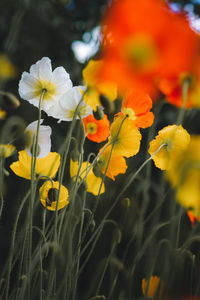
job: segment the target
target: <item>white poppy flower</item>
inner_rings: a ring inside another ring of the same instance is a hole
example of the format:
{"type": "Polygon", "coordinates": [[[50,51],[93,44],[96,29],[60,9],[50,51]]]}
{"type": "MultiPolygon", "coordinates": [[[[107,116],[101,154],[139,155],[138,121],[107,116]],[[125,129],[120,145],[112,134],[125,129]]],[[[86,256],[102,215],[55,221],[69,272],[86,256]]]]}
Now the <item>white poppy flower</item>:
{"type": "Polygon", "coordinates": [[[50,113],[49,115],[60,120],[57,122],[65,121],[72,121],[75,112],[78,105],[78,113],[76,117],[77,120],[79,117],[84,118],[89,115],[92,114],[92,110],[90,106],[89,106],[82,100],[82,96],[84,91],[86,88],[83,86],[75,86],[62,95],[59,100],[59,106],[55,107],[52,108],[50,113]],[[79,104],[80,100],[82,102],[79,104]]]}
{"type": "Polygon", "coordinates": [[[58,99],[65,93],[72,88],[72,83],[70,79],[69,75],[63,67],[58,67],[52,72],[51,61],[48,57],[43,57],[43,58],[30,67],[30,73],[26,72],[23,72],[21,79],[19,83],[19,93],[22,98],[37,107],[38,107],[40,97],[43,91],[46,90],[46,92],[43,97],[41,105],[41,109],[45,111],[48,114],[52,107],[58,105],[58,99]]]}
{"type": "MultiPolygon", "coordinates": [[[[40,125],[38,139],[38,149],[37,158],[41,158],[47,156],[49,153],[51,149],[51,138],[50,138],[52,131],[50,126],[48,126],[40,125]]],[[[26,127],[25,132],[27,134],[28,138],[28,144],[25,150],[26,150],[29,156],[32,156],[32,150],[34,137],[36,133],[38,121],[35,121],[31,123],[26,127]]],[[[42,120],[41,119],[40,124],[44,121],[42,120]]]]}

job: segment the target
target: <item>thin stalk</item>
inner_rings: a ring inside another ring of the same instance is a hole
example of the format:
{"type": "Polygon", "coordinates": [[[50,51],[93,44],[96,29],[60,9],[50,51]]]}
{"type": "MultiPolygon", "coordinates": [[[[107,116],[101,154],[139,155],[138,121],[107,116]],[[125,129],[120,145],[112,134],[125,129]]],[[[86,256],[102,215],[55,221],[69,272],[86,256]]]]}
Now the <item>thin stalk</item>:
{"type": "Polygon", "coordinates": [[[186,109],[186,105],[188,93],[188,90],[190,85],[190,81],[186,79],[183,83],[182,90],[182,105],[179,111],[179,113],[177,119],[177,125],[178,125],[182,124],[184,117],[186,109]]]}
{"type": "MultiPolygon", "coordinates": [[[[116,198],[112,205],[108,210],[103,219],[104,220],[106,220],[110,214],[111,212],[117,204],[119,200],[120,200],[124,193],[137,176],[140,172],[147,164],[148,162],[152,160],[152,159],[162,148],[162,147],[166,146],[166,144],[162,144],[148,159],[144,161],[144,162],[138,169],[129,179],[127,183],[119,194],[116,198]]],[[[96,230],[95,232],[98,231],[100,225],[99,225],[96,230]]]]}
{"type": "MultiPolygon", "coordinates": [[[[72,122],[64,143],[62,148],[61,161],[58,176],[59,185],[59,189],[57,195],[56,204],[56,208],[54,216],[53,236],[54,243],[58,241],[59,237],[57,233],[58,222],[58,211],[59,199],[61,188],[62,183],[64,175],[65,166],[66,166],[67,157],[69,150],[72,133],[75,125],[76,119],[77,114],[78,116],[79,111],[79,107],[83,100],[84,96],[86,92],[82,95],[82,98],[77,106],[73,116],[72,122]]],[[[56,274],[56,273],[53,269],[54,258],[55,254],[53,250],[52,257],[50,263],[50,273],[49,271],[50,277],[48,282],[47,293],[49,293],[52,288],[56,274]]],[[[64,215],[64,213],[61,218],[61,220],[64,215]]],[[[61,231],[59,230],[58,230],[59,233],[61,231]]]]}
{"type": "Polygon", "coordinates": [[[4,203],[3,195],[3,191],[4,175],[4,163],[5,159],[4,156],[0,155],[0,219],[2,214],[4,203]]]}
{"type": "Polygon", "coordinates": [[[28,191],[28,192],[25,196],[21,203],[19,208],[17,212],[17,214],[14,225],[13,230],[11,241],[11,245],[9,255],[8,265],[7,270],[8,270],[6,280],[7,284],[6,287],[5,296],[5,300],[9,299],[8,298],[10,282],[10,278],[12,266],[12,262],[14,253],[15,246],[15,242],[17,227],[20,215],[25,204],[27,200],[30,195],[30,191],[28,191]]]}
{"type": "Polygon", "coordinates": [[[46,92],[46,89],[44,89],[41,94],[39,101],[38,110],[38,121],[36,131],[36,133],[33,139],[33,144],[32,148],[33,150],[31,160],[31,185],[30,189],[31,191],[31,195],[29,209],[29,242],[28,261],[28,273],[27,271],[28,277],[28,287],[27,285],[28,291],[28,299],[31,299],[31,290],[30,292],[31,286],[30,288],[31,282],[31,264],[32,258],[31,260],[32,252],[32,228],[33,208],[35,196],[36,188],[35,182],[36,168],[37,155],[38,143],[40,124],[41,118],[41,107],[42,101],[46,92]]]}

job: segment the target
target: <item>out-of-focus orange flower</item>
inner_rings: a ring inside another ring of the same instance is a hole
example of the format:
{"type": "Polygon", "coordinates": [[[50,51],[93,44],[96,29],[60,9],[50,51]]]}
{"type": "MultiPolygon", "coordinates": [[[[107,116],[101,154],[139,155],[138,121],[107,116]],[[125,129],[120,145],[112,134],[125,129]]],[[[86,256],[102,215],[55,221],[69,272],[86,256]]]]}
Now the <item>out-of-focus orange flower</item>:
{"type": "Polygon", "coordinates": [[[103,22],[103,65],[99,76],[105,80],[114,80],[122,91],[133,86],[144,89],[152,96],[155,97],[158,91],[158,83],[161,77],[175,76],[181,72],[188,71],[191,66],[198,49],[198,36],[190,27],[188,21],[184,15],[175,13],[171,11],[166,2],[158,0],[142,0],[138,1],[126,0],[121,1],[117,0],[110,6],[105,15],[103,22]]]}
{"type": "Polygon", "coordinates": [[[92,141],[99,143],[106,140],[108,138],[109,134],[109,132],[110,124],[107,118],[107,114],[106,116],[105,113],[103,119],[99,120],[96,120],[93,115],[89,115],[89,116],[83,119],[84,127],[85,127],[85,131],[87,135],[87,138],[91,140],[92,141]]]}
{"type": "MultiPolygon", "coordinates": [[[[126,172],[127,166],[124,157],[118,154],[113,151],[111,152],[111,146],[110,146],[104,150],[100,156],[97,162],[97,165],[102,173],[104,174],[106,170],[106,176],[112,179],[113,180],[115,180],[115,176],[116,176],[119,174],[123,174],[126,172]]],[[[102,147],[99,152],[100,152],[104,149],[102,147]]]]}
{"type": "Polygon", "coordinates": [[[166,78],[162,78],[159,84],[160,89],[166,96],[167,101],[172,104],[178,107],[179,107],[183,106],[183,86],[186,80],[188,83],[188,91],[186,97],[186,101],[184,104],[185,108],[195,107],[199,109],[200,109],[200,55],[195,61],[192,69],[187,71],[187,72],[180,73],[177,77],[166,78]]]}
{"type": "Polygon", "coordinates": [[[191,211],[187,211],[188,218],[190,219],[191,225],[193,228],[195,224],[195,222],[196,220],[200,222],[200,217],[198,217],[194,216],[192,212],[191,211]]]}
{"type": "Polygon", "coordinates": [[[122,114],[130,119],[134,120],[134,124],[138,127],[144,128],[148,127],[152,125],[154,118],[154,117],[153,113],[149,111],[152,107],[152,101],[148,94],[141,90],[133,89],[128,93],[123,100],[122,107],[122,114]]]}
{"type": "Polygon", "coordinates": [[[164,288],[164,281],[159,278],[160,277],[155,276],[151,276],[149,280],[148,280],[145,278],[142,279],[142,289],[143,295],[149,297],[147,298],[158,299],[162,299],[164,288]]]}

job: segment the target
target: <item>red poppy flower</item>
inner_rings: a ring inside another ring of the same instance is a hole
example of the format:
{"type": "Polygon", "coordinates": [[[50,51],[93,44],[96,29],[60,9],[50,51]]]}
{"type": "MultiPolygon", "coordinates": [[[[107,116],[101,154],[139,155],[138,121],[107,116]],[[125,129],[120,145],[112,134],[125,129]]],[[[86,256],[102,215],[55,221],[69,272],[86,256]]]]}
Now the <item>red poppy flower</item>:
{"type": "Polygon", "coordinates": [[[87,138],[91,140],[92,141],[99,143],[106,140],[108,138],[110,131],[109,132],[110,126],[110,124],[107,118],[107,114],[106,116],[105,113],[103,119],[100,120],[96,120],[93,115],[89,115],[89,116],[83,119],[83,122],[85,127],[85,131],[87,135],[87,138]]]}

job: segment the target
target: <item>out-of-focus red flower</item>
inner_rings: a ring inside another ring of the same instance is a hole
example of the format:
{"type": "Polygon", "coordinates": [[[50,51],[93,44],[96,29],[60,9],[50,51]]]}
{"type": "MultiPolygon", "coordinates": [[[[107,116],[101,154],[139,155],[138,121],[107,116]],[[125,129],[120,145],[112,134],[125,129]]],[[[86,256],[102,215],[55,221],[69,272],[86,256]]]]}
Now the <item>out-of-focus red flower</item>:
{"type": "Polygon", "coordinates": [[[152,107],[152,101],[148,94],[144,92],[141,90],[136,89],[132,89],[129,93],[127,93],[123,100],[121,112],[120,114],[126,115],[130,119],[134,120],[134,124],[138,127],[144,128],[148,127],[152,125],[154,118],[154,117],[153,113],[149,111],[152,107]]]}
{"type": "Polygon", "coordinates": [[[93,115],[89,115],[89,116],[83,119],[83,121],[85,129],[87,136],[87,138],[91,140],[92,141],[99,143],[103,141],[107,140],[108,137],[110,132],[110,124],[107,118],[107,114],[106,116],[105,113],[103,119],[99,120],[96,120],[93,115]]]}
{"type": "Polygon", "coordinates": [[[107,11],[103,20],[103,63],[100,74],[101,79],[115,81],[122,93],[131,87],[137,87],[143,89],[155,98],[158,92],[158,85],[160,78],[174,77],[183,72],[190,70],[193,60],[196,55],[198,46],[198,36],[190,27],[185,15],[172,12],[165,1],[157,0],[142,0],[138,1],[126,0],[116,0],[107,11]]]}
{"type": "Polygon", "coordinates": [[[200,108],[200,55],[199,57],[195,59],[193,68],[192,68],[187,72],[180,73],[177,77],[166,78],[162,78],[159,84],[160,89],[166,96],[167,101],[172,104],[178,107],[179,107],[183,106],[183,85],[186,80],[188,81],[188,90],[186,98],[186,102],[184,106],[188,108],[193,107],[200,108]]]}

